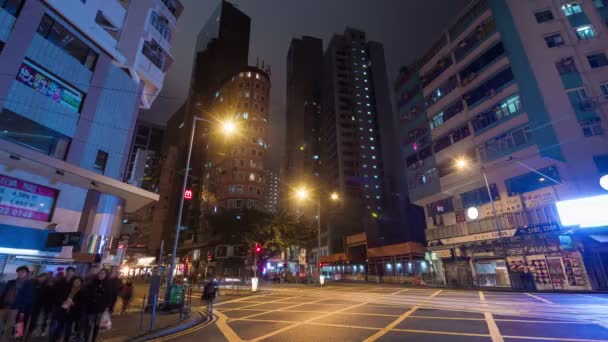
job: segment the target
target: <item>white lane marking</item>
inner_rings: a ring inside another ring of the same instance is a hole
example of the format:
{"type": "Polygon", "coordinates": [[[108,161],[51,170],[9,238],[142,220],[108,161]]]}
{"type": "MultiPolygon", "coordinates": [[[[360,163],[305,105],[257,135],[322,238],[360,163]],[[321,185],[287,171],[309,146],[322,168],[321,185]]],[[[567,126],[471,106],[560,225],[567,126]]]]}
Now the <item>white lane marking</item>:
{"type": "Polygon", "coordinates": [[[541,301],[548,304],[554,304],[554,303],[546,299],[539,296],[533,295],[529,293],[524,293],[528,296],[541,301]]]}
{"type": "Polygon", "coordinates": [[[504,342],[504,340],[494,319],[491,313],[487,312],[484,312],[484,317],[486,321],[488,328],[492,341],[493,342],[504,342]]]}
{"type": "Polygon", "coordinates": [[[390,295],[396,295],[403,292],[409,291],[409,289],[403,289],[405,290],[401,290],[393,293],[390,295]]]}
{"type": "Polygon", "coordinates": [[[580,296],[582,297],[595,299],[608,300],[608,298],[598,297],[590,295],[582,294],[577,294],[575,295],[580,296]]]}

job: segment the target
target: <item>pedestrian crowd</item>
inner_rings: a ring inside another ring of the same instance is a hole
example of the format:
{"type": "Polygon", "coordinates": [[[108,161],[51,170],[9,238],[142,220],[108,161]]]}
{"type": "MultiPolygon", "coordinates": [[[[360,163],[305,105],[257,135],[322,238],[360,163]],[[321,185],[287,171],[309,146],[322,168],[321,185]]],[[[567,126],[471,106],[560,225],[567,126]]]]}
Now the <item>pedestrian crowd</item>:
{"type": "Polygon", "coordinates": [[[65,272],[54,275],[50,273],[43,273],[33,278],[28,267],[22,266],[16,269],[17,277],[0,286],[0,342],[4,342],[16,338],[27,340],[35,336],[48,336],[48,341],[96,341],[100,329],[109,329],[111,325],[111,317],[118,298],[121,297],[123,303],[121,313],[125,313],[133,294],[133,286],[131,282],[123,284],[116,269],[111,271],[93,268],[84,278],[76,276],[74,267],[68,267],[65,272]]]}

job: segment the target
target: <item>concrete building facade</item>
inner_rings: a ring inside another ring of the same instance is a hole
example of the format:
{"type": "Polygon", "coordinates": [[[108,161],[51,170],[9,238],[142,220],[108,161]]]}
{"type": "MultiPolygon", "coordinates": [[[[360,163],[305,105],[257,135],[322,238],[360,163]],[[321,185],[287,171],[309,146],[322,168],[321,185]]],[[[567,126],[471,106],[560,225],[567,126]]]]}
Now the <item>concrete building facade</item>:
{"type": "Polygon", "coordinates": [[[413,66],[402,69],[395,86],[400,119],[401,146],[405,163],[410,197],[413,202],[425,208],[428,260],[432,261],[437,282],[466,287],[523,288],[522,274],[525,268],[531,269],[538,290],[582,290],[607,287],[606,272],[600,260],[605,256],[600,242],[589,237],[589,230],[570,227],[563,223],[558,211],[561,201],[604,194],[598,179],[607,172],[606,103],[608,72],[607,8],[605,1],[549,1],[475,0],[441,36],[428,52],[413,66]]]}
{"type": "MultiPolygon", "coordinates": [[[[6,264],[0,262],[0,273],[11,273],[18,265],[26,263],[48,267],[48,263],[93,262],[116,264],[120,258],[117,243],[123,212],[130,212],[159,199],[157,195],[122,183],[138,108],[149,106],[154,97],[140,97],[149,87],[148,73],[163,76],[166,70],[142,69],[136,60],[150,58],[144,47],[150,42],[150,30],[153,13],[163,13],[175,23],[180,5],[178,1],[97,1],[77,2],[28,0],[24,1],[3,1],[0,5],[0,83],[1,132],[0,137],[2,191],[2,214],[0,218],[3,240],[0,251],[6,264]],[[47,247],[47,238],[55,233],[75,233],[69,246],[47,247]],[[175,6],[173,13],[169,9],[169,4],[175,6]]],[[[162,76],[158,87],[162,86],[162,76]]]]}

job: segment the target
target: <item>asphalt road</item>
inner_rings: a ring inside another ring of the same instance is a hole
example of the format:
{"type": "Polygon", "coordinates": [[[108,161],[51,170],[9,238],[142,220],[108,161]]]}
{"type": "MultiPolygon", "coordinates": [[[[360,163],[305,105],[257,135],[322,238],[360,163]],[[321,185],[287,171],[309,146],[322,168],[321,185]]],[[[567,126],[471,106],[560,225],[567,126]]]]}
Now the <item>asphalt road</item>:
{"type": "Polygon", "coordinates": [[[608,341],[608,294],[566,294],[520,293],[485,291],[470,291],[410,288],[367,284],[332,284],[322,288],[303,285],[276,285],[263,287],[261,294],[225,301],[214,306],[216,318],[214,323],[165,339],[175,341],[332,341],[414,341],[419,342],[464,341],[468,342],[487,341],[497,342],[548,341],[608,341]]]}

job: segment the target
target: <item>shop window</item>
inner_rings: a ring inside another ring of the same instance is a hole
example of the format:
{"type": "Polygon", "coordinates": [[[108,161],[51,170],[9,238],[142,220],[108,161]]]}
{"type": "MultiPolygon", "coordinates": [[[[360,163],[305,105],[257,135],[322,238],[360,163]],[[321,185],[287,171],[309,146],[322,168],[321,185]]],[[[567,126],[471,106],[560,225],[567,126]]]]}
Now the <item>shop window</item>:
{"type": "Polygon", "coordinates": [[[0,8],[7,12],[13,16],[18,17],[21,10],[25,1],[26,0],[0,0],[0,8]]]}
{"type": "Polygon", "coordinates": [[[561,34],[557,33],[558,34],[554,34],[544,37],[544,39],[548,48],[552,48],[564,45],[565,43],[563,38],[561,34]]]}
{"type": "Polygon", "coordinates": [[[561,181],[560,174],[555,166],[548,167],[537,170],[539,172],[530,172],[505,180],[505,184],[510,197],[512,196],[529,192],[550,186],[555,186],[556,184],[548,178],[541,176],[541,174],[546,175],[560,183],[561,181]]]}
{"type": "Polygon", "coordinates": [[[576,2],[570,2],[572,3],[565,4],[561,6],[563,13],[567,16],[569,16],[583,12],[582,7],[576,2]]]}
{"type": "Polygon", "coordinates": [[[93,167],[96,170],[101,172],[102,174],[105,173],[106,168],[109,155],[108,152],[106,152],[102,150],[98,150],[97,153],[93,167]]]}
{"type": "Polygon", "coordinates": [[[554,20],[554,18],[553,13],[548,9],[544,9],[546,10],[539,11],[535,13],[534,13],[537,23],[541,23],[554,20]]]}
{"type": "Polygon", "coordinates": [[[2,109],[0,113],[0,138],[22,145],[47,155],[63,160],[65,159],[71,142],[71,138],[49,128],[6,109],[2,109]]]}
{"type": "Polygon", "coordinates": [[[602,67],[608,65],[608,58],[605,53],[601,52],[603,53],[598,53],[590,55],[587,55],[587,59],[592,69],[593,68],[597,68],[602,67]]]}
{"type": "Polygon", "coordinates": [[[596,38],[596,34],[595,31],[591,25],[585,25],[575,29],[575,32],[579,40],[585,40],[589,39],[596,38]]]}
{"type": "Polygon", "coordinates": [[[97,61],[99,54],[91,48],[62,25],[57,22],[48,15],[45,14],[37,30],[39,34],[49,41],[62,49],[81,63],[88,69],[93,70],[97,61]]]}

